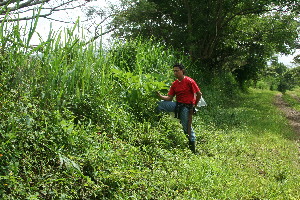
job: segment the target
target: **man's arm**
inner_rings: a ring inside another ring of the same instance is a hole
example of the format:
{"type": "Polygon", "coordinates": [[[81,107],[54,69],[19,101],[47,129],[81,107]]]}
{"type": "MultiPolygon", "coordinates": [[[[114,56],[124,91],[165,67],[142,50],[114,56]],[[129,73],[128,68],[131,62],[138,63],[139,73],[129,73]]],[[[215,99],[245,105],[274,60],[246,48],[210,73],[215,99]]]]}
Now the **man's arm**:
{"type": "Polygon", "coordinates": [[[169,96],[165,96],[161,95],[158,91],[157,93],[158,97],[163,100],[168,101],[172,101],[174,96],[168,95],[169,96]]]}
{"type": "Polygon", "coordinates": [[[199,90],[197,93],[196,91],[196,98],[195,105],[196,107],[201,98],[202,94],[199,90]]]}

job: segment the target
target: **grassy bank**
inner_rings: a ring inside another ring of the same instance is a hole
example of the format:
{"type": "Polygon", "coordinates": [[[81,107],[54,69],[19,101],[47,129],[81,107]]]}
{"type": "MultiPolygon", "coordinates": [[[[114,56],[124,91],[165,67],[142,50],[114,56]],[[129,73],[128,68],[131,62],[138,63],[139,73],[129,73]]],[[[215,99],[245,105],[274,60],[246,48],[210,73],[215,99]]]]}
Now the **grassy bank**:
{"type": "MultiPolygon", "coordinates": [[[[51,114],[59,123],[49,124],[41,131],[31,132],[24,130],[16,134],[9,132],[0,134],[6,139],[2,140],[1,151],[1,194],[3,199],[138,199],[263,199],[298,199],[300,195],[298,189],[300,185],[298,147],[293,134],[286,121],[272,104],[274,93],[267,91],[252,90],[236,101],[231,102],[231,106],[215,108],[213,106],[202,109],[196,118],[194,125],[198,135],[198,155],[192,155],[185,145],[184,137],[177,123],[166,116],[155,126],[145,122],[135,126],[139,135],[136,139],[133,132],[128,138],[114,136],[104,132],[100,133],[95,131],[92,126],[74,125],[62,118],[61,114],[55,113],[51,114]]],[[[47,122],[46,118],[41,120],[47,122]]]]}

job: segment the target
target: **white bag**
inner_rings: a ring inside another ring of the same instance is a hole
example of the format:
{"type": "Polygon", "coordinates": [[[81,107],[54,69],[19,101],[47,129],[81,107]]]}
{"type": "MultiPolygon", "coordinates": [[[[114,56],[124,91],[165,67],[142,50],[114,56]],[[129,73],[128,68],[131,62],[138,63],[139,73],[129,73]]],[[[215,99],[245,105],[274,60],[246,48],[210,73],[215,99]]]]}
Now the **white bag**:
{"type": "Polygon", "coordinates": [[[197,107],[207,106],[207,104],[202,96],[201,97],[201,98],[197,105],[197,107]]]}

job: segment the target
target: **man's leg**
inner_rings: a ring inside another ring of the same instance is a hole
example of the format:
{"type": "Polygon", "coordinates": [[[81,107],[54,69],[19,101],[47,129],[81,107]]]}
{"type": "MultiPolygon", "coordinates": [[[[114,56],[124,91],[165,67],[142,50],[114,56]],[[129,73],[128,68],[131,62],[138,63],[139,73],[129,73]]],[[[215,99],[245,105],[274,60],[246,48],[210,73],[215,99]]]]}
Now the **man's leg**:
{"type": "MultiPolygon", "coordinates": [[[[195,139],[196,141],[195,133],[191,126],[191,134],[189,137],[188,132],[188,127],[189,109],[187,108],[183,108],[180,114],[180,119],[183,129],[184,132],[187,136],[189,141],[189,146],[193,153],[194,152],[195,154],[195,139]]],[[[168,101],[159,101],[158,104],[157,111],[160,112],[164,111],[167,112],[175,112],[176,102],[168,101]]]]}
{"type": "Polygon", "coordinates": [[[192,127],[191,126],[191,131],[190,135],[188,134],[189,118],[189,109],[187,108],[183,108],[180,115],[181,124],[182,124],[184,132],[187,136],[189,141],[189,147],[194,154],[195,152],[195,146],[196,138],[195,133],[192,127]]]}
{"type": "Polygon", "coordinates": [[[164,111],[167,112],[173,112],[175,111],[176,103],[177,102],[167,101],[162,101],[158,102],[158,104],[157,111],[160,112],[164,111]]]}

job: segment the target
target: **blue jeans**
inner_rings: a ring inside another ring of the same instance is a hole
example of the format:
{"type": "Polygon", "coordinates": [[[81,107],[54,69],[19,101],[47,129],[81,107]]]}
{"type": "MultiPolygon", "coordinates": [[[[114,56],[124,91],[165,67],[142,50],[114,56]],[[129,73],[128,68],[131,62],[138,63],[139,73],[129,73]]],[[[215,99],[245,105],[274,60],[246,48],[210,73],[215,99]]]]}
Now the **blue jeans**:
{"type": "MultiPolygon", "coordinates": [[[[193,130],[193,128],[191,128],[191,134],[189,137],[188,132],[188,123],[189,109],[185,107],[181,110],[180,117],[180,121],[183,128],[184,133],[185,133],[190,141],[195,141],[196,139],[195,133],[193,130]]],[[[159,112],[163,111],[168,112],[175,112],[176,102],[170,101],[160,101],[159,103],[158,101],[158,106],[157,108],[159,112]]]]}

